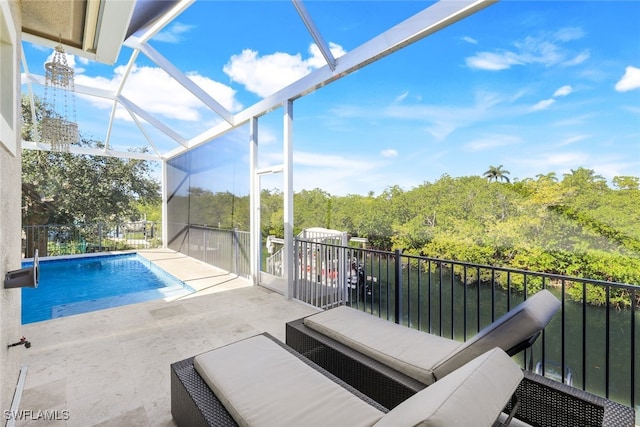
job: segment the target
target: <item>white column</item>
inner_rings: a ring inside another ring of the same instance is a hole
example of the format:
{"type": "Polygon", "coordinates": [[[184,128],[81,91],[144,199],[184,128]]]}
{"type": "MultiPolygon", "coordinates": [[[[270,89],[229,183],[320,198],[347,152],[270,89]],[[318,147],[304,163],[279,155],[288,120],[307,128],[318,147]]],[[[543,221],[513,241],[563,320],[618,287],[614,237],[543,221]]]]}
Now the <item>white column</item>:
{"type": "Polygon", "coordinates": [[[261,235],[260,212],[260,180],[257,175],[258,155],[258,119],[254,116],[249,123],[250,156],[249,160],[250,176],[250,272],[252,283],[255,285],[259,284],[260,272],[260,257],[261,235]]]}
{"type": "Polygon", "coordinates": [[[293,164],[293,101],[289,100],[284,104],[284,121],[283,125],[284,151],[284,208],[284,262],[285,298],[289,299],[293,297],[294,283],[294,264],[293,241],[294,218],[293,213],[293,172],[292,168],[293,164]]]}
{"type": "Polygon", "coordinates": [[[168,192],[167,185],[168,181],[167,176],[167,162],[164,158],[161,163],[162,168],[161,175],[162,211],[162,245],[166,250],[168,243],[168,205],[167,207],[168,199],[168,192]]]}

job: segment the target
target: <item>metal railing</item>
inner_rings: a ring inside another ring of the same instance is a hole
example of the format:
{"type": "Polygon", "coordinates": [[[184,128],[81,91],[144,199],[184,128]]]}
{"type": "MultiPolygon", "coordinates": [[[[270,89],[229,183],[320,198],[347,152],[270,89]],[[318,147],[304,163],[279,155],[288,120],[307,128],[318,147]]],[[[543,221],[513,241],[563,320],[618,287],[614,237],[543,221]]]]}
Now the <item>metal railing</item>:
{"type": "Polygon", "coordinates": [[[41,257],[48,256],[69,255],[85,253],[133,249],[154,248],[162,246],[160,225],[149,221],[108,224],[104,223],[49,225],[27,225],[22,227],[22,257],[31,258],[37,248],[41,257]]]}
{"type": "Polygon", "coordinates": [[[264,270],[270,274],[279,277],[284,277],[284,272],[283,268],[284,264],[284,239],[273,237],[275,236],[268,236],[266,240],[266,245],[268,253],[265,259],[264,266],[264,270]]]}
{"type": "Polygon", "coordinates": [[[530,352],[517,357],[522,366],[562,382],[636,408],[636,413],[640,413],[638,405],[640,358],[640,313],[638,309],[640,287],[634,285],[468,263],[373,250],[369,250],[296,239],[295,298],[322,308],[345,304],[406,326],[454,339],[464,341],[529,296],[541,289],[548,289],[561,300],[561,310],[547,327],[530,352]]]}
{"type": "Polygon", "coordinates": [[[234,274],[245,277],[250,277],[250,233],[236,229],[231,230],[215,228],[202,225],[169,224],[169,228],[173,233],[173,237],[169,239],[168,247],[179,252],[234,274]]]}

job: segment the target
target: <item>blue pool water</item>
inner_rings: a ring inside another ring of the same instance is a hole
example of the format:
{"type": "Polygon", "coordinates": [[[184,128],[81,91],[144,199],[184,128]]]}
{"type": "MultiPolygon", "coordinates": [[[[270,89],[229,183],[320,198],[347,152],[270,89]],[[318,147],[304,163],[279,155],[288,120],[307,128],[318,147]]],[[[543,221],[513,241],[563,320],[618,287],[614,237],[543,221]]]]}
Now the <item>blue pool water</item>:
{"type": "MultiPolygon", "coordinates": [[[[185,295],[194,291],[190,287],[136,254],[124,254],[83,257],[54,260],[40,260],[40,280],[37,288],[22,288],[22,324],[30,323],[155,299],[185,295]]],[[[24,268],[32,263],[23,263],[24,268]]]]}

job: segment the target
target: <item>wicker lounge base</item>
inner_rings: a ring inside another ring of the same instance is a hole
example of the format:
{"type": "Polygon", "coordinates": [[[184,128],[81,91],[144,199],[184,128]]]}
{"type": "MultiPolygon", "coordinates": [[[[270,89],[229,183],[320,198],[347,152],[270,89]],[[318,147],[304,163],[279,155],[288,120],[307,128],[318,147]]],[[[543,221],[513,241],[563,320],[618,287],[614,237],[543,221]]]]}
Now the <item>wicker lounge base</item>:
{"type": "MultiPolygon", "coordinates": [[[[286,344],[373,399],[391,409],[426,386],[423,384],[335,341],[305,326],[302,318],[286,324],[286,344]]],[[[635,413],[634,409],[526,371],[525,377],[516,391],[520,404],[516,417],[527,424],[552,427],[559,426],[616,426],[633,427],[635,423],[635,413]]]]}
{"type": "MultiPolygon", "coordinates": [[[[171,414],[177,426],[193,427],[206,426],[234,426],[238,425],[195,369],[193,362],[194,356],[187,359],[171,364],[171,414]]],[[[263,335],[271,339],[312,368],[323,374],[379,410],[389,412],[386,408],[352,387],[301,355],[265,332],[263,335]]]]}

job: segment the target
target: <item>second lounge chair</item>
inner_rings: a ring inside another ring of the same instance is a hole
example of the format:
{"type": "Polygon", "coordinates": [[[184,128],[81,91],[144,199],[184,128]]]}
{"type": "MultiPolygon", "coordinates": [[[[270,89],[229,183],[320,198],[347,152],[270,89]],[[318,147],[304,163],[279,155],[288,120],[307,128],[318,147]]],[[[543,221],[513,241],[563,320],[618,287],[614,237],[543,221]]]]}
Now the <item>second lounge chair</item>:
{"type": "MultiPolygon", "coordinates": [[[[294,335],[302,329],[320,337],[325,337],[341,346],[363,355],[413,380],[417,384],[411,386],[414,391],[432,384],[481,354],[495,347],[500,348],[511,356],[532,345],[560,307],[560,302],[549,290],[541,290],[493,322],[464,343],[402,326],[347,306],[340,306],[287,324],[287,343],[339,377],[366,393],[359,385],[362,375],[347,372],[346,364],[340,362],[334,368],[321,360],[322,356],[311,353],[297,344],[294,335]]],[[[398,396],[398,402],[381,402],[391,408],[405,397],[398,396]]]]}

